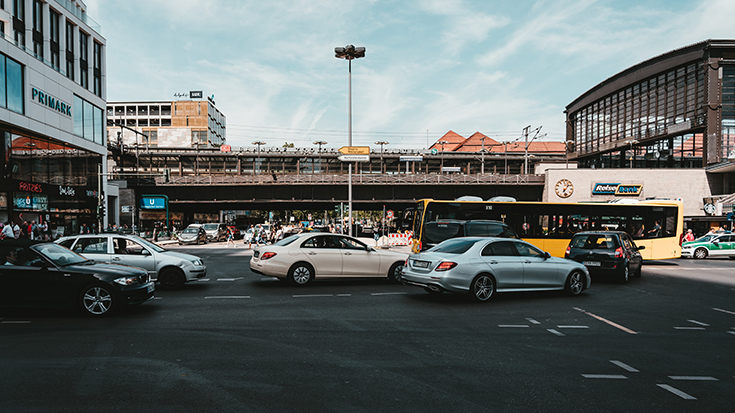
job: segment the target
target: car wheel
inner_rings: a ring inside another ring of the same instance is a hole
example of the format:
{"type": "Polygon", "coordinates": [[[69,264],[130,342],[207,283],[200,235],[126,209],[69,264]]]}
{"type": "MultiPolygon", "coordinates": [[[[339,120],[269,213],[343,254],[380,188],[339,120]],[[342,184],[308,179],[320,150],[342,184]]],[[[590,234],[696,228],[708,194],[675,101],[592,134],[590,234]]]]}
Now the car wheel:
{"type": "Polygon", "coordinates": [[[636,270],[633,275],[634,278],[641,278],[642,272],[642,263],[641,263],[636,270]]]}
{"type": "Polygon", "coordinates": [[[698,259],[703,259],[707,257],[708,256],[708,252],[706,248],[699,248],[695,250],[693,256],[698,259]]]}
{"type": "Polygon", "coordinates": [[[301,262],[292,266],[288,274],[288,280],[292,283],[299,285],[305,285],[314,279],[314,270],[312,266],[306,263],[301,262]]]}
{"type": "Polygon", "coordinates": [[[115,307],[116,301],[112,287],[101,285],[91,285],[84,289],[80,297],[80,303],[82,308],[86,313],[87,315],[96,316],[105,316],[111,314],[115,307]]]}
{"type": "Polygon", "coordinates": [[[474,279],[471,284],[469,293],[471,298],[475,301],[481,302],[485,302],[491,298],[495,291],[495,283],[494,279],[490,276],[486,274],[481,274],[474,279]]]}
{"type": "Polygon", "coordinates": [[[622,267],[621,272],[619,278],[619,282],[623,284],[627,283],[629,279],[630,270],[629,269],[629,264],[626,264],[622,267]]]}
{"type": "Polygon", "coordinates": [[[578,271],[573,271],[569,276],[566,283],[565,287],[565,291],[570,295],[575,296],[580,294],[584,289],[584,276],[582,272],[578,271]]]}
{"type": "Polygon", "coordinates": [[[185,278],[183,274],[179,271],[173,268],[169,268],[162,271],[159,275],[158,280],[161,284],[161,288],[167,290],[172,290],[181,289],[185,283],[185,278]]]}
{"type": "Polygon", "coordinates": [[[388,275],[389,280],[399,283],[401,282],[400,277],[401,279],[401,274],[403,266],[403,262],[398,262],[393,264],[390,268],[388,275]]]}

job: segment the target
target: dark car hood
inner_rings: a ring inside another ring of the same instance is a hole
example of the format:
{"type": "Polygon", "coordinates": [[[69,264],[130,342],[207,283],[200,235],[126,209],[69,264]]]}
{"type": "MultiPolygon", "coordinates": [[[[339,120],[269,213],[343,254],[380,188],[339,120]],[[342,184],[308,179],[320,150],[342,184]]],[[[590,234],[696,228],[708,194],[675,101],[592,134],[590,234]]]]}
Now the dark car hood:
{"type": "Polygon", "coordinates": [[[147,275],[146,271],[140,268],[121,264],[113,264],[91,261],[87,261],[82,263],[60,267],[61,271],[66,271],[82,273],[97,274],[103,276],[107,276],[116,278],[124,276],[136,276],[147,275]]]}

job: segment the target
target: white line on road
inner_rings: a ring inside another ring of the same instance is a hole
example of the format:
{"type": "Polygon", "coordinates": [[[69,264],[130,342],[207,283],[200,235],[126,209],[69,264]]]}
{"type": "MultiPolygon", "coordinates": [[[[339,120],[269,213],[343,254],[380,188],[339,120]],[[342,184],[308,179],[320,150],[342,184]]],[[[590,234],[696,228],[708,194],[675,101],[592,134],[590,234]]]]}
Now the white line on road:
{"type": "Polygon", "coordinates": [[[309,295],[292,295],[293,298],[302,298],[321,297],[332,297],[335,295],[331,294],[313,294],[309,295]]]}
{"type": "Polygon", "coordinates": [[[731,334],[735,335],[735,331],[728,331],[729,334],[731,334]]]}
{"type": "Polygon", "coordinates": [[[203,298],[208,299],[248,299],[251,297],[249,296],[206,296],[203,298]]]}
{"type": "Polygon", "coordinates": [[[614,327],[626,332],[630,334],[638,334],[638,333],[634,331],[608,320],[604,318],[588,312],[580,308],[574,307],[573,306],[574,309],[590,316],[608,324],[614,327]]]}
{"type": "Polygon", "coordinates": [[[244,279],[244,277],[240,277],[236,278],[218,278],[217,281],[234,281],[244,279]]]}
{"type": "Polygon", "coordinates": [[[717,381],[719,380],[715,378],[710,376],[669,376],[670,379],[675,380],[699,381],[717,381]]]}
{"type": "Polygon", "coordinates": [[[565,336],[564,334],[554,329],[547,329],[549,332],[558,336],[565,336]]]}
{"type": "Polygon", "coordinates": [[[338,294],[335,296],[340,297],[349,297],[353,295],[351,294],[338,294]]]}
{"type": "Polygon", "coordinates": [[[627,377],[622,375],[614,375],[594,374],[582,374],[583,377],[591,379],[627,379],[627,377]]]}
{"type": "Polygon", "coordinates": [[[610,362],[630,372],[638,372],[640,371],[620,361],[616,360],[610,360],[610,362]]]}
{"type": "Polygon", "coordinates": [[[557,325],[557,328],[564,329],[588,329],[589,327],[590,326],[574,325],[557,325]]]}
{"type": "Polygon", "coordinates": [[[735,315],[735,312],[733,312],[717,308],[713,308],[713,310],[723,312],[728,314],[735,315]]]}
{"type": "Polygon", "coordinates": [[[686,320],[688,321],[695,324],[706,327],[710,326],[710,325],[705,323],[694,320],[686,320]]]}
{"type": "Polygon", "coordinates": [[[208,278],[203,278],[198,280],[200,282],[206,282],[211,280],[208,278]]]}
{"type": "Polygon", "coordinates": [[[534,319],[530,318],[526,318],[526,320],[535,325],[537,325],[541,324],[541,323],[534,319]]]}
{"type": "Polygon", "coordinates": [[[152,298],[155,300],[160,300],[163,298],[161,297],[156,296],[152,298]]]}
{"type": "Polygon", "coordinates": [[[372,296],[376,296],[391,295],[404,295],[408,293],[406,292],[388,292],[384,293],[371,293],[372,296]]]}
{"type": "Polygon", "coordinates": [[[705,330],[705,328],[703,327],[674,327],[674,329],[681,330],[705,330]]]}
{"type": "Polygon", "coordinates": [[[661,384],[657,384],[657,386],[670,392],[684,399],[689,400],[697,400],[696,398],[688,394],[669,385],[661,384]]]}
{"type": "Polygon", "coordinates": [[[530,326],[526,325],[498,325],[498,327],[505,328],[527,328],[530,326]]]}

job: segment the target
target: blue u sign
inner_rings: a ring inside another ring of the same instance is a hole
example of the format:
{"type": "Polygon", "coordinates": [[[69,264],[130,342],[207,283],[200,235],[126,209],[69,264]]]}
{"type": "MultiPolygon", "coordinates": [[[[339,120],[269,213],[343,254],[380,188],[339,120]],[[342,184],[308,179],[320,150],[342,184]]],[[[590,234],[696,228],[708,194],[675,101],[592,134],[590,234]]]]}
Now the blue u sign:
{"type": "Polygon", "coordinates": [[[142,197],[140,201],[140,209],[144,209],[151,210],[151,209],[158,210],[166,210],[166,199],[159,197],[142,197]]]}

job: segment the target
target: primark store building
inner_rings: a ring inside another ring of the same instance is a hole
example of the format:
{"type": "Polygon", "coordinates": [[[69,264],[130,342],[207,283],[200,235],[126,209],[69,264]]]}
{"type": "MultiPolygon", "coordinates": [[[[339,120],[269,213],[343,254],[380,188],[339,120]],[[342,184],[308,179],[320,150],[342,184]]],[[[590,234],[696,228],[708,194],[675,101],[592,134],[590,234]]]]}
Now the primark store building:
{"type": "Polygon", "coordinates": [[[685,224],[699,233],[717,227],[731,228],[735,188],[735,40],[707,40],[654,57],[612,76],[581,95],[566,107],[566,141],[568,159],[578,165],[576,169],[548,169],[543,200],[573,202],[583,201],[640,200],[656,198],[679,199],[684,203],[685,224]]]}
{"type": "Polygon", "coordinates": [[[103,182],[98,185],[98,166],[104,164],[107,151],[105,143],[105,39],[101,36],[99,27],[86,13],[86,5],[80,0],[47,1],[17,0],[0,2],[0,158],[0,220],[4,223],[10,220],[21,224],[25,221],[47,222],[51,231],[59,235],[77,232],[82,223],[93,224],[97,221],[98,187],[104,188],[103,182]]]}

